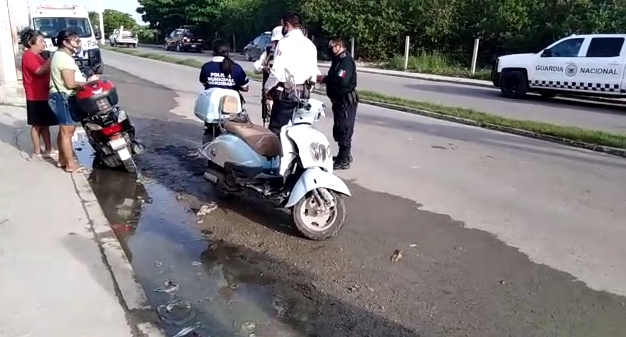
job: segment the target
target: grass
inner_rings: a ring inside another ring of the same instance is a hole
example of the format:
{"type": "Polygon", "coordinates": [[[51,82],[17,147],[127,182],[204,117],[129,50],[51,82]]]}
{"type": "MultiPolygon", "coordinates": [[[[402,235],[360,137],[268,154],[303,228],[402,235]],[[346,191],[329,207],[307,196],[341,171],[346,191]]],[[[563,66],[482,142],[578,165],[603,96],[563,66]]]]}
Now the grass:
{"type": "MultiPolygon", "coordinates": [[[[420,52],[417,55],[409,56],[408,65],[408,71],[412,72],[445,76],[468,78],[483,80],[490,80],[490,69],[477,69],[474,75],[472,76],[470,69],[461,66],[450,61],[442,54],[436,52],[432,53],[420,52]]],[[[396,70],[404,70],[405,57],[402,55],[397,55],[386,63],[386,67],[396,70]]]]}
{"type": "MultiPolygon", "coordinates": [[[[589,130],[576,127],[555,125],[547,123],[507,118],[463,108],[457,108],[385,95],[379,93],[366,91],[359,91],[359,95],[363,100],[399,106],[411,109],[421,110],[442,115],[470,120],[484,126],[491,125],[517,129],[554,137],[562,138],[572,141],[612,147],[626,149],[626,134],[615,134],[602,131],[589,130]]],[[[147,53],[132,49],[103,47],[106,49],[145,58],[197,68],[201,67],[203,63],[195,59],[182,59],[154,53],[147,53]]],[[[262,76],[248,72],[249,77],[259,80],[262,76]]]]}

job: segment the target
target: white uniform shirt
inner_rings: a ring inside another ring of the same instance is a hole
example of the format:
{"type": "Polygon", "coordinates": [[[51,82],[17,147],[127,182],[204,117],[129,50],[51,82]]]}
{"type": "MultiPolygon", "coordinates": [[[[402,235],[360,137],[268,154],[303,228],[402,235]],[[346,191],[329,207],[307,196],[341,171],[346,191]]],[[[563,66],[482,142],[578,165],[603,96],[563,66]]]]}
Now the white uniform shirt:
{"type": "Polygon", "coordinates": [[[314,82],[316,76],[321,74],[317,64],[317,49],[313,42],[303,35],[302,31],[297,28],[291,31],[282,39],[277,43],[274,59],[274,63],[264,89],[269,90],[274,87],[279,83],[286,82],[286,68],[293,75],[296,85],[304,84],[306,80],[312,79],[314,82]]]}

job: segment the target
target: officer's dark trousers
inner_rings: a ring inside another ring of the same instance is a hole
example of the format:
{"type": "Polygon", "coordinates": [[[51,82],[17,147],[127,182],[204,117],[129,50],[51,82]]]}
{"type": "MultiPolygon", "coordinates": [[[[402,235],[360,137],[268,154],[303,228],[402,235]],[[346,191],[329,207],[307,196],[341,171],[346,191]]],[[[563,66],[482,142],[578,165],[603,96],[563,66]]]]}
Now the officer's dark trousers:
{"type": "Polygon", "coordinates": [[[278,135],[280,135],[280,131],[283,126],[289,123],[292,117],[293,112],[297,104],[287,99],[275,99],[273,102],[270,119],[269,126],[269,130],[278,135]]]}
{"type": "Polygon", "coordinates": [[[333,103],[332,108],[334,121],[333,128],[333,138],[338,144],[339,150],[338,157],[346,160],[351,153],[351,142],[354,131],[355,121],[358,103],[352,104],[333,103]]]}

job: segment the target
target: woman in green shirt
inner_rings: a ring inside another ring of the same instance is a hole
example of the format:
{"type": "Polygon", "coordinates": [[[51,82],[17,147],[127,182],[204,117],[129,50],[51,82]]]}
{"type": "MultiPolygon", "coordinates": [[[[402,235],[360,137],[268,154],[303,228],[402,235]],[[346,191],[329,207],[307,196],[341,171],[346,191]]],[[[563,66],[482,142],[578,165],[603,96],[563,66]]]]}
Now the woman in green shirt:
{"type": "Polygon", "coordinates": [[[76,128],[76,123],[80,121],[76,116],[76,107],[75,90],[87,81],[75,62],[73,55],[81,48],[81,42],[77,32],[70,30],[61,30],[53,41],[53,43],[58,49],[53,55],[50,67],[50,97],[49,102],[50,106],[56,115],[60,126],[57,140],[59,152],[59,166],[69,173],[78,172],[81,168],[79,164],[74,160],[74,151],[72,143],[72,138],[76,128]]]}

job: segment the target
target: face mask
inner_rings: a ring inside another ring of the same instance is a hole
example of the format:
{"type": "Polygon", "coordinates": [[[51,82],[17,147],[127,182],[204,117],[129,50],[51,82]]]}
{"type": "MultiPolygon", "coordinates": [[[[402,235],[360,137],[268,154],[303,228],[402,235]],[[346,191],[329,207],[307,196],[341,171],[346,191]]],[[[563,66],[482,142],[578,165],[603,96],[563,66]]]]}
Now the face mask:
{"type": "Polygon", "coordinates": [[[283,26],[282,30],[281,32],[283,36],[287,35],[289,31],[288,30],[286,26],[283,26]]]}
{"type": "Polygon", "coordinates": [[[335,56],[334,48],[329,46],[328,49],[328,55],[334,58],[335,56]]]}
{"type": "Polygon", "coordinates": [[[68,41],[66,47],[72,54],[76,54],[80,49],[82,46],[75,47],[71,41],[68,41]]]}

